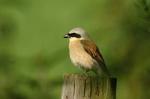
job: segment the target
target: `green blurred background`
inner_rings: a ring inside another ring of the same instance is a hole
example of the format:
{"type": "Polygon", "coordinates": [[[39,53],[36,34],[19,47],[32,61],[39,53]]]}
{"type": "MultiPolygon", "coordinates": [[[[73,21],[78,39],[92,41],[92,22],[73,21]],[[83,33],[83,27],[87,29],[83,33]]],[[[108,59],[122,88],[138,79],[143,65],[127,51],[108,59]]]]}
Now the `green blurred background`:
{"type": "Polygon", "coordinates": [[[68,50],[68,41],[62,36],[72,28],[80,26],[87,30],[92,39],[94,39],[101,51],[112,74],[118,78],[117,95],[117,99],[150,99],[150,26],[150,0],[73,0],[62,0],[64,1],[56,0],[0,0],[0,99],[60,99],[61,95],[61,89],[63,81],[63,74],[68,73],[75,73],[80,71],[73,66],[69,59],[68,50]]]}

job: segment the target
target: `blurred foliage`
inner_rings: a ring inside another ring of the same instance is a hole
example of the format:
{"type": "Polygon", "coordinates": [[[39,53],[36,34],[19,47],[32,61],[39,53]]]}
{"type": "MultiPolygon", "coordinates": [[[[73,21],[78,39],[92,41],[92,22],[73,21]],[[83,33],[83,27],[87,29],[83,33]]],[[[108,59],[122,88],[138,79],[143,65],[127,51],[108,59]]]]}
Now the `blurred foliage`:
{"type": "Polygon", "coordinates": [[[0,0],[0,99],[60,99],[63,79],[62,78],[64,73],[74,73],[80,71],[72,65],[68,56],[68,41],[63,39],[63,35],[73,27],[80,26],[86,29],[91,37],[97,44],[100,47],[106,62],[112,74],[118,78],[117,95],[118,99],[150,99],[150,54],[149,56],[150,48],[150,0],[92,0],[94,1],[80,0],[73,1],[67,0],[64,1],[52,0],[0,0]]]}

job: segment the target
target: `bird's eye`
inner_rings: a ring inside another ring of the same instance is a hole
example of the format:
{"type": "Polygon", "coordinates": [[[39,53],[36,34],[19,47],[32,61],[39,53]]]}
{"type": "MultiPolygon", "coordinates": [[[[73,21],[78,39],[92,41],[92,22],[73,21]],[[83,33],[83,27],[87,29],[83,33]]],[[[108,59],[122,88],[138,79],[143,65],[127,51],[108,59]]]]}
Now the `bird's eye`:
{"type": "Polygon", "coordinates": [[[81,38],[81,35],[80,35],[76,33],[72,33],[68,35],[71,37],[81,38]]]}

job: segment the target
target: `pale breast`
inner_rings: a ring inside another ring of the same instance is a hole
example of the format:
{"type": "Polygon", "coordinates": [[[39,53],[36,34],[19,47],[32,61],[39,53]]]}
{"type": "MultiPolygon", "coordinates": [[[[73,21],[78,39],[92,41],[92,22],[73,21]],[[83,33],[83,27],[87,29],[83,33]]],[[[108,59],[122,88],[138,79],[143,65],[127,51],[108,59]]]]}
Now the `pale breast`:
{"type": "Polygon", "coordinates": [[[70,41],[69,45],[70,57],[72,62],[77,66],[82,66],[87,69],[91,69],[93,66],[97,64],[97,62],[85,51],[80,42],[80,40],[75,40],[77,41],[71,41],[73,42],[70,41]]]}

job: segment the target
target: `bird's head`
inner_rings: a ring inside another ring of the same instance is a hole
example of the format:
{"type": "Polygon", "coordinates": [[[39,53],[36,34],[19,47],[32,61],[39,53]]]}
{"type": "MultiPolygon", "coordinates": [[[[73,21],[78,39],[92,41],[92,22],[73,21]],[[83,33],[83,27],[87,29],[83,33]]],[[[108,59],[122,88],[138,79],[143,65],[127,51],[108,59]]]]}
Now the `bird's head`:
{"type": "Polygon", "coordinates": [[[68,32],[70,33],[65,34],[64,38],[69,38],[71,40],[75,40],[88,39],[88,35],[84,29],[77,27],[79,28],[73,28],[73,29],[68,32]]]}

